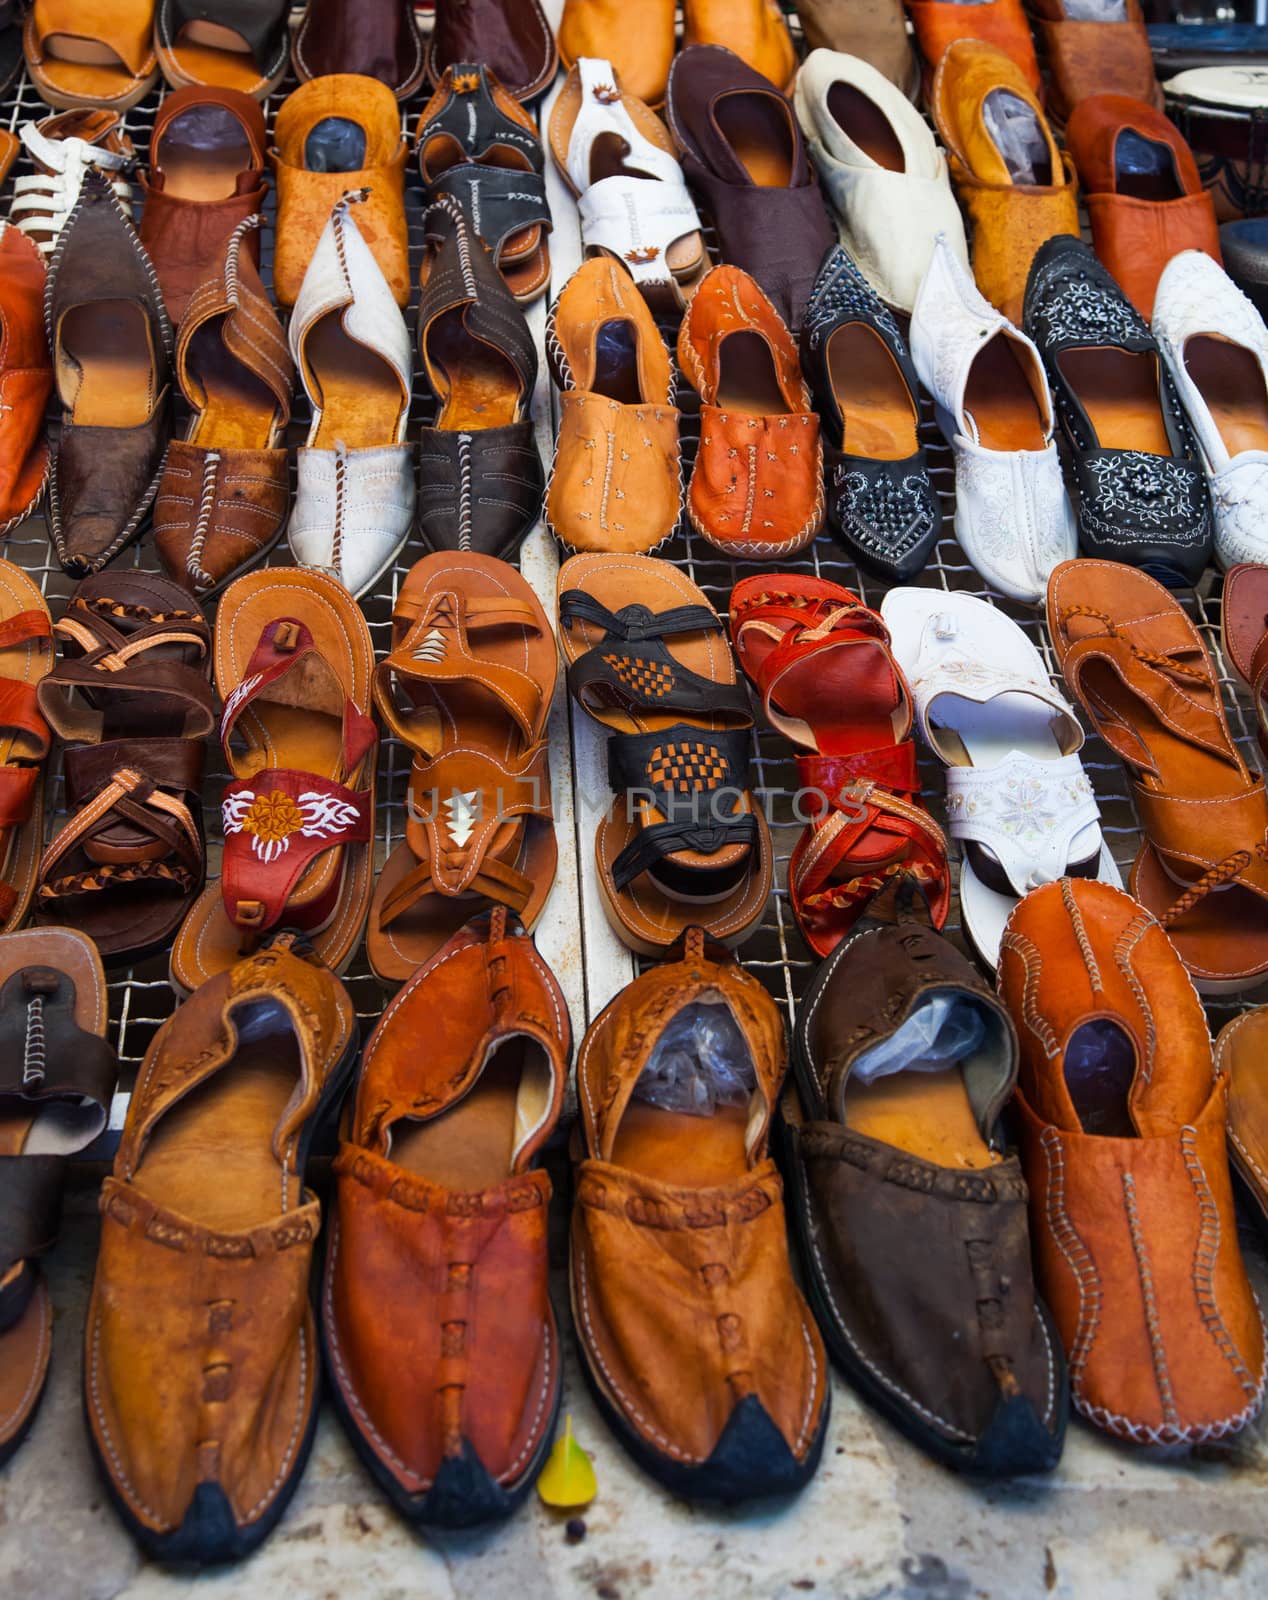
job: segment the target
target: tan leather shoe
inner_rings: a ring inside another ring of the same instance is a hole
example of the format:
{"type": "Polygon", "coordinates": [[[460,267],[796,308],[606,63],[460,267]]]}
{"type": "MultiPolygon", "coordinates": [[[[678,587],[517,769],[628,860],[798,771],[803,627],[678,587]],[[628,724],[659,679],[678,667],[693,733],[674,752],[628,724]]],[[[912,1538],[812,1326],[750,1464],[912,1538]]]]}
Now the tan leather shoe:
{"type": "Polygon", "coordinates": [[[934,79],[932,107],[956,191],[972,222],[974,276],[983,294],[1013,322],[1020,324],[1026,280],[1035,252],[1054,234],[1079,234],[1076,188],[1072,164],[1058,148],[1036,94],[1017,64],[1004,52],[979,40],[961,39],[952,43],[940,60],[934,79]],[[1013,144],[1024,141],[1025,157],[1007,157],[998,130],[1006,122],[1017,132],[1013,144]]]}
{"type": "Polygon", "coordinates": [[[910,98],[914,98],[918,86],[919,76],[907,30],[905,10],[901,0],[796,0],[796,8],[807,44],[811,50],[826,49],[862,59],[891,81],[910,98]]]}
{"type": "Polygon", "coordinates": [[[782,90],[790,90],[796,73],[797,57],[782,11],[776,0],[685,0],[684,47],[696,44],[716,44],[725,46],[782,90]]]}
{"type": "Polygon", "coordinates": [[[1056,1320],[1069,1357],[1072,1403],[1089,1422],[1122,1439],[1143,1445],[1170,1445],[1226,1438],[1255,1416],[1263,1397],[1264,1329],[1240,1253],[1226,1151],[1227,1077],[1214,1067],[1205,1016],[1174,947],[1149,912],[1117,888],[1086,879],[1064,879],[1032,892],[1010,917],[1001,948],[998,986],[1017,1027],[1022,1057],[1016,1096],[1039,1287],[1056,1320]]]}
{"type": "Polygon", "coordinates": [[[149,92],[158,78],[159,62],[154,47],[156,0],[34,0],[24,26],[23,45],[27,70],[40,98],[55,108],[100,107],[119,113],[132,107],[149,92]]]}
{"type": "Polygon", "coordinates": [[[624,91],[651,106],[659,106],[664,100],[668,76],[676,47],[675,26],[676,0],[565,0],[558,32],[559,55],[565,70],[571,70],[582,57],[608,60],[619,73],[624,91]]]}
{"type": "Polygon", "coordinates": [[[1262,1068],[1268,1044],[1268,1005],[1238,1015],[1220,1031],[1216,1042],[1215,1061],[1217,1073],[1228,1078],[1228,1153],[1231,1164],[1257,1209],[1260,1228],[1268,1227],[1268,1086],[1262,1068]]]}
{"type": "Polygon", "coordinates": [[[299,1480],[312,1442],[320,1385],[316,1330],[307,1286],[322,1208],[303,1180],[315,1122],[336,1103],[357,1056],[358,1026],[350,996],[325,967],[301,954],[294,935],[285,935],[204,985],[158,1032],[141,1067],[114,1168],[103,1184],[101,1245],[85,1329],[84,1404],[96,1458],[126,1526],[154,1559],[200,1565],[240,1558],[260,1544],[277,1521],[299,1480]]]}
{"type": "Polygon", "coordinates": [[[680,513],[679,413],[672,403],[673,381],[669,352],[645,302],[626,269],[612,257],[596,257],[584,263],[567,282],[552,311],[547,332],[548,357],[561,392],[561,412],[555,459],[546,498],[546,518],[553,531],[570,549],[618,553],[647,553],[672,535],[680,513]]]}
{"type": "Polygon", "coordinates": [[[826,1360],[820,1336],[791,1272],[780,1178],[768,1151],[769,1128],[788,1060],[781,1018],[766,989],[693,929],[687,933],[681,959],[651,968],[625,989],[591,1025],[578,1060],[581,1118],[570,1263],[573,1318],[579,1345],[606,1418],[638,1462],[681,1498],[736,1500],[801,1488],[817,1467],[828,1411],[826,1360]],[[693,1022],[723,1038],[738,1084],[704,1116],[661,1107],[649,1079],[693,1022]]]}

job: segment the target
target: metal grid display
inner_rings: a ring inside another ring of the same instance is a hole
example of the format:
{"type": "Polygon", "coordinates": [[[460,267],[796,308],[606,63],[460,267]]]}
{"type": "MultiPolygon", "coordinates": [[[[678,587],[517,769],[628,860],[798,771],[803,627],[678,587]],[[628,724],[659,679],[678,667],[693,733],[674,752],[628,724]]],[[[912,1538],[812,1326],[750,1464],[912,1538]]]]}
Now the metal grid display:
{"type": "MultiPolygon", "coordinates": [[[[777,794],[768,811],[776,860],[776,885],[759,929],[742,949],[742,959],[765,983],[790,1019],[816,962],[797,931],[786,887],[787,863],[802,828],[790,815],[796,777],[790,745],[764,723],[758,710],[753,785],[777,794]]],[[[580,915],[570,932],[586,964],[613,948],[611,931],[594,925],[594,896],[578,895],[577,882],[592,879],[594,809],[576,795],[560,816],[559,796],[572,785],[572,754],[598,737],[581,712],[556,702],[553,760],[562,876],[547,908],[542,927],[580,915]]],[[[920,431],[946,515],[942,537],[919,585],[987,597],[1025,627],[1059,686],[1061,682],[1040,610],[1005,599],[985,586],[954,539],[951,515],[954,502],[953,461],[927,406],[920,431]]],[[[116,1130],[132,1075],[155,1031],[175,1007],[164,954],[109,974],[111,1030],[123,1066],[122,1095],[111,1121],[116,1130]]],[[[1197,589],[1179,594],[1216,663],[1232,731],[1252,770],[1259,764],[1251,701],[1221,652],[1220,579],[1209,571],[1197,589]]],[[[1098,739],[1089,736],[1082,758],[1100,806],[1103,830],[1125,878],[1140,837],[1123,767],[1098,739]]],[[[676,536],[656,554],[680,565],[724,615],[733,583],[758,567],[732,561],[692,532],[684,519],[676,536]]],[[[386,734],[381,745],[377,797],[376,862],[380,865],[401,838],[411,752],[386,734]]],[[[57,566],[39,513],[10,536],[4,553],[37,580],[56,614],[73,585],[57,566]]],[[[878,606],[886,587],[861,573],[826,533],[784,569],[821,575],[854,591],[868,606],[878,606]]],[[[416,533],[362,604],[378,656],[388,651],[393,604],[403,577],[426,549],[416,533]]],[[[553,182],[552,298],[580,255],[575,210],[559,201],[563,186],[553,182]]],[[[218,874],[221,839],[219,797],[227,775],[213,734],[205,790],[209,882],[218,874]]],[[[382,1012],[386,992],[359,953],[345,978],[366,1029],[382,1012]]],[[[552,429],[544,352],[545,301],[529,311],[542,365],[534,411],[547,465],[552,429]]],[[[0,109],[0,124],[13,129],[49,114],[24,74],[0,109]]],[[[160,87],[126,115],[124,125],[144,166],[154,119],[166,91],[160,87]]],[[[415,284],[422,253],[421,182],[412,161],[405,168],[411,262],[415,284]]],[[[535,560],[523,563],[553,614],[555,553],[547,535],[537,530],[535,560]]],[[[935,817],[942,821],[944,785],[941,764],[922,747],[919,760],[925,797],[935,817]]],[[[698,437],[694,394],[682,379],[684,475],[689,473],[698,437]]],[[[64,816],[60,760],[56,750],[49,763],[49,834],[64,816]]],[[[160,570],[152,538],[148,534],[122,554],[115,565],[160,570]]],[[[409,437],[429,419],[433,403],[417,374],[409,437]]],[[[270,187],[261,267],[266,283],[271,283],[274,194],[270,187]]],[[[308,425],[306,402],[298,385],[289,443],[302,444],[308,425]]],[[[1215,1028],[1248,1001],[1222,997],[1208,1008],[1215,1028]]],[[[297,85],[290,76],[264,106],[270,129],[278,104],[297,85]]],[[[420,92],[404,112],[403,127],[412,136],[426,95],[420,92]]],[[[599,991],[601,1000],[636,966],[627,960],[599,991]]],[[[579,1035],[587,1019],[577,1008],[580,978],[572,989],[574,1031],[579,1035]]],[[[275,565],[290,561],[284,539],[269,559],[275,565]]],[[[947,932],[958,934],[958,901],[954,896],[947,932]]],[[[12,179],[0,191],[0,215],[7,214],[12,179]]],[[[596,1011],[593,984],[582,1012],[596,1011]]],[[[543,129],[554,95],[540,108],[543,129]]],[[[28,170],[24,155],[14,170],[28,170]]],[[[406,317],[414,333],[413,306],[406,317]]]]}

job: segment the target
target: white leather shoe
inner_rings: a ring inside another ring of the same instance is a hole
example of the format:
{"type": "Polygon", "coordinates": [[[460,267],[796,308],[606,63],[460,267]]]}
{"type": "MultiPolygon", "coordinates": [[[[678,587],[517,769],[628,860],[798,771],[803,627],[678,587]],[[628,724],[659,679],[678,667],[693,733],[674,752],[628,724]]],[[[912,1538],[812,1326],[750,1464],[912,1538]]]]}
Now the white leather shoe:
{"type": "Polygon", "coordinates": [[[951,188],[946,161],[923,117],[888,79],[860,57],[818,48],[807,57],[797,76],[794,95],[796,113],[839,222],[841,240],[865,276],[888,305],[910,313],[940,231],[968,270],[968,254],[962,217],[951,188]]]}
{"type": "Polygon", "coordinates": [[[1077,553],[1076,522],[1065,487],[1054,437],[1053,406],[1044,369],[1036,345],[984,299],[952,246],[940,235],[915,302],[910,328],[910,350],[920,379],[935,400],[940,426],[954,449],[956,476],[955,530],[961,546],[977,571],[1001,593],[1029,604],[1043,600],[1050,571],[1077,553]]]}
{"type": "Polygon", "coordinates": [[[345,196],[332,211],[301,285],[289,326],[289,346],[314,412],[306,446],[298,450],[298,488],[287,532],[296,563],[334,576],[358,597],[383,573],[406,542],[414,521],[415,479],[412,447],[404,442],[412,377],[411,345],[405,323],[384,275],[351,216],[350,207],[365,196],[360,192],[345,196]]]}
{"type": "Polygon", "coordinates": [[[1161,275],[1154,305],[1152,327],[1200,447],[1209,479],[1215,519],[1214,548],[1217,563],[1226,569],[1243,562],[1268,562],[1268,329],[1256,308],[1214,260],[1200,251],[1187,250],[1172,258],[1161,275]]]}

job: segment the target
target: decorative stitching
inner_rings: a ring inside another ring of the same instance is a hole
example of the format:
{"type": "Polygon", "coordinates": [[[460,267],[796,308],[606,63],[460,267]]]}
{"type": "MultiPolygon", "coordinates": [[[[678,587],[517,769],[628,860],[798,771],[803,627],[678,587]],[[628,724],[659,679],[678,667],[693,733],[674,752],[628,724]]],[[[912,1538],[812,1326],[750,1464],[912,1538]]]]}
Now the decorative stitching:
{"type": "Polygon", "coordinates": [[[1074,1340],[1068,1356],[1072,1384],[1076,1389],[1088,1360],[1099,1325],[1102,1302],[1102,1291],[1098,1272],[1090,1252],[1073,1225],[1065,1206],[1064,1156],[1059,1136],[1053,1127],[1044,1128],[1040,1141],[1047,1161],[1047,1179],[1045,1202],[1045,1217],[1050,1232],[1076,1281],[1079,1297],[1079,1312],[1074,1340]]]}
{"type": "Polygon", "coordinates": [[[1221,1233],[1219,1214],[1196,1149],[1197,1133],[1195,1128],[1187,1124],[1181,1128],[1180,1141],[1183,1158],[1199,1206],[1200,1220],[1199,1238],[1195,1250],[1193,1277],[1200,1316],[1248,1397],[1262,1393],[1263,1379],[1257,1384],[1251,1376],[1219,1310],[1214,1284],[1214,1275],[1220,1249],[1221,1233]]]}
{"type": "Polygon", "coordinates": [[[1165,1425],[1177,1428],[1179,1424],[1155,1294],[1151,1267],[1137,1208],[1134,1176],[1130,1173],[1122,1173],[1122,1184],[1126,1214],[1144,1302],[1145,1317],[1150,1344],[1155,1380],[1162,1406],[1165,1425]]]}

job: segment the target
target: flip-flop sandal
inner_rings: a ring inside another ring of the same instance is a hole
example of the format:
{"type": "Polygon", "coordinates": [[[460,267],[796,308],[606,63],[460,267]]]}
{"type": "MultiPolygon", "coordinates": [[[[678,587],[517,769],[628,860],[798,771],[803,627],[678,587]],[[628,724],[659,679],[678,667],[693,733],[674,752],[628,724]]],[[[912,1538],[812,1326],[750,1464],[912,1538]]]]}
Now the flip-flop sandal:
{"type": "Polygon", "coordinates": [[[506,906],[530,929],[540,915],[555,877],[557,858],[545,732],[559,667],[550,622],[531,588],[512,566],[478,554],[438,552],[414,564],[393,607],[393,649],[375,669],[374,699],[385,726],[415,754],[408,792],[405,837],[378,874],[367,937],[368,958],[378,976],[393,983],[410,978],[466,921],[491,907],[506,906]]]}
{"type": "MultiPolygon", "coordinates": [[[[448,68],[441,85],[421,113],[415,148],[427,208],[447,194],[458,204],[491,254],[513,296],[524,305],[545,291],[551,272],[547,235],[553,227],[543,179],[544,154],[535,122],[484,65],[469,63],[448,68]]],[[[429,234],[420,276],[425,285],[434,261],[434,247],[446,234],[429,234]]]]}
{"type": "Polygon", "coordinates": [[[1222,640],[1224,651],[1236,671],[1251,690],[1257,722],[1257,735],[1261,751],[1268,757],[1268,566],[1258,563],[1243,563],[1230,568],[1225,576],[1222,597],[1222,640]]]}
{"type": "Polygon", "coordinates": [[[1071,708],[1052,685],[1041,656],[1021,627],[998,608],[971,595],[918,588],[895,588],[882,601],[881,616],[889,630],[893,652],[910,685],[922,735],[946,768],[948,833],[961,842],[960,905],[963,928],[984,964],[995,969],[1005,925],[1018,901],[1031,890],[1064,877],[1094,877],[1121,889],[1121,877],[1101,833],[1098,805],[1078,755],[1085,735],[1071,708]]]}
{"type": "Polygon", "coordinates": [[[203,882],[205,869],[201,800],[206,735],[213,723],[208,624],[184,590],[158,575],[122,571],[95,575],[80,584],[55,628],[63,656],[37,689],[40,710],[54,730],[73,745],[62,754],[67,818],[40,857],[34,919],[41,926],[70,924],[93,939],[106,962],[135,959],[167,945],[203,882]]]}
{"type": "Polygon", "coordinates": [[[1174,597],[1153,578],[1115,562],[1086,559],[1059,564],[1049,579],[1047,606],[1049,631],[1067,686],[1088,712],[1098,733],[1125,764],[1143,836],[1129,879],[1131,894],[1160,920],[1201,993],[1232,993],[1268,981],[1268,806],[1263,777],[1250,771],[1228,730],[1217,673],[1200,634],[1174,597]]]}
{"type": "Polygon", "coordinates": [[[215,678],[223,703],[220,734],[231,779],[221,803],[225,839],[219,883],[208,887],[187,915],[171,955],[171,982],[186,993],[232,965],[281,927],[303,932],[319,959],[335,973],[344,971],[359,944],[372,889],[375,766],[378,734],[369,711],[374,650],[363,614],[343,585],[317,572],[275,569],[244,575],[227,588],[218,605],[215,641],[215,678]]]}
{"type": "Polygon", "coordinates": [[[587,254],[609,254],[621,260],[648,301],[657,311],[680,312],[709,267],[700,219],[686,185],[673,140],[659,117],[642,101],[621,89],[619,78],[608,61],[584,57],[570,68],[550,118],[549,137],[554,163],[578,202],[583,244],[587,254]]]}
{"type": "Polygon", "coordinates": [[[245,93],[262,101],[280,85],[289,66],[290,36],[287,24],[291,0],[220,0],[220,4],[209,4],[204,0],[158,0],[155,41],[159,65],[166,82],[175,89],[193,85],[206,85],[245,93]]]}
{"type": "Polygon", "coordinates": [[[22,42],[29,75],[41,99],[56,109],[96,107],[122,112],[137,104],[157,82],[160,67],[153,45],[156,0],[113,0],[109,6],[85,7],[76,0],[39,0],[26,18],[22,42]]]}
{"type": "Polygon", "coordinates": [[[571,692],[582,708],[610,731],[607,772],[616,799],[597,829],[595,849],[605,911],[623,943],[642,955],[661,955],[691,928],[701,928],[714,940],[734,948],[756,928],[764,912],[772,879],[772,848],[765,815],[746,785],[754,719],[719,617],[690,578],[666,561],[643,556],[582,553],[563,563],[558,578],[560,637],[571,692]]]}
{"type": "Polygon", "coordinates": [[[57,1243],[67,1157],[87,1147],[106,1125],[117,1073],[116,1054],[105,1038],[108,990],[100,959],[90,939],[66,928],[11,932],[0,938],[0,1059],[8,1065],[0,1067],[0,1466],[14,1454],[32,1422],[47,1380],[53,1333],[53,1317],[48,1288],[36,1259],[57,1243]]]}
{"type": "Polygon", "coordinates": [[[49,727],[38,706],[38,685],[53,665],[52,627],[46,602],[35,584],[19,567],[0,559],[0,932],[7,933],[20,925],[27,913],[35,887],[43,830],[43,763],[50,746],[49,727]]]}
{"type": "Polygon", "coordinates": [[[825,958],[864,914],[887,922],[924,915],[937,930],[945,924],[951,899],[945,835],[920,803],[911,691],[891,652],[888,632],[880,617],[846,589],[817,577],[783,573],[744,579],[731,591],[731,632],[740,664],[762,697],[767,719],[795,745],[803,808],[815,812],[789,860],[789,894],[800,930],[814,953],[825,958]]]}

